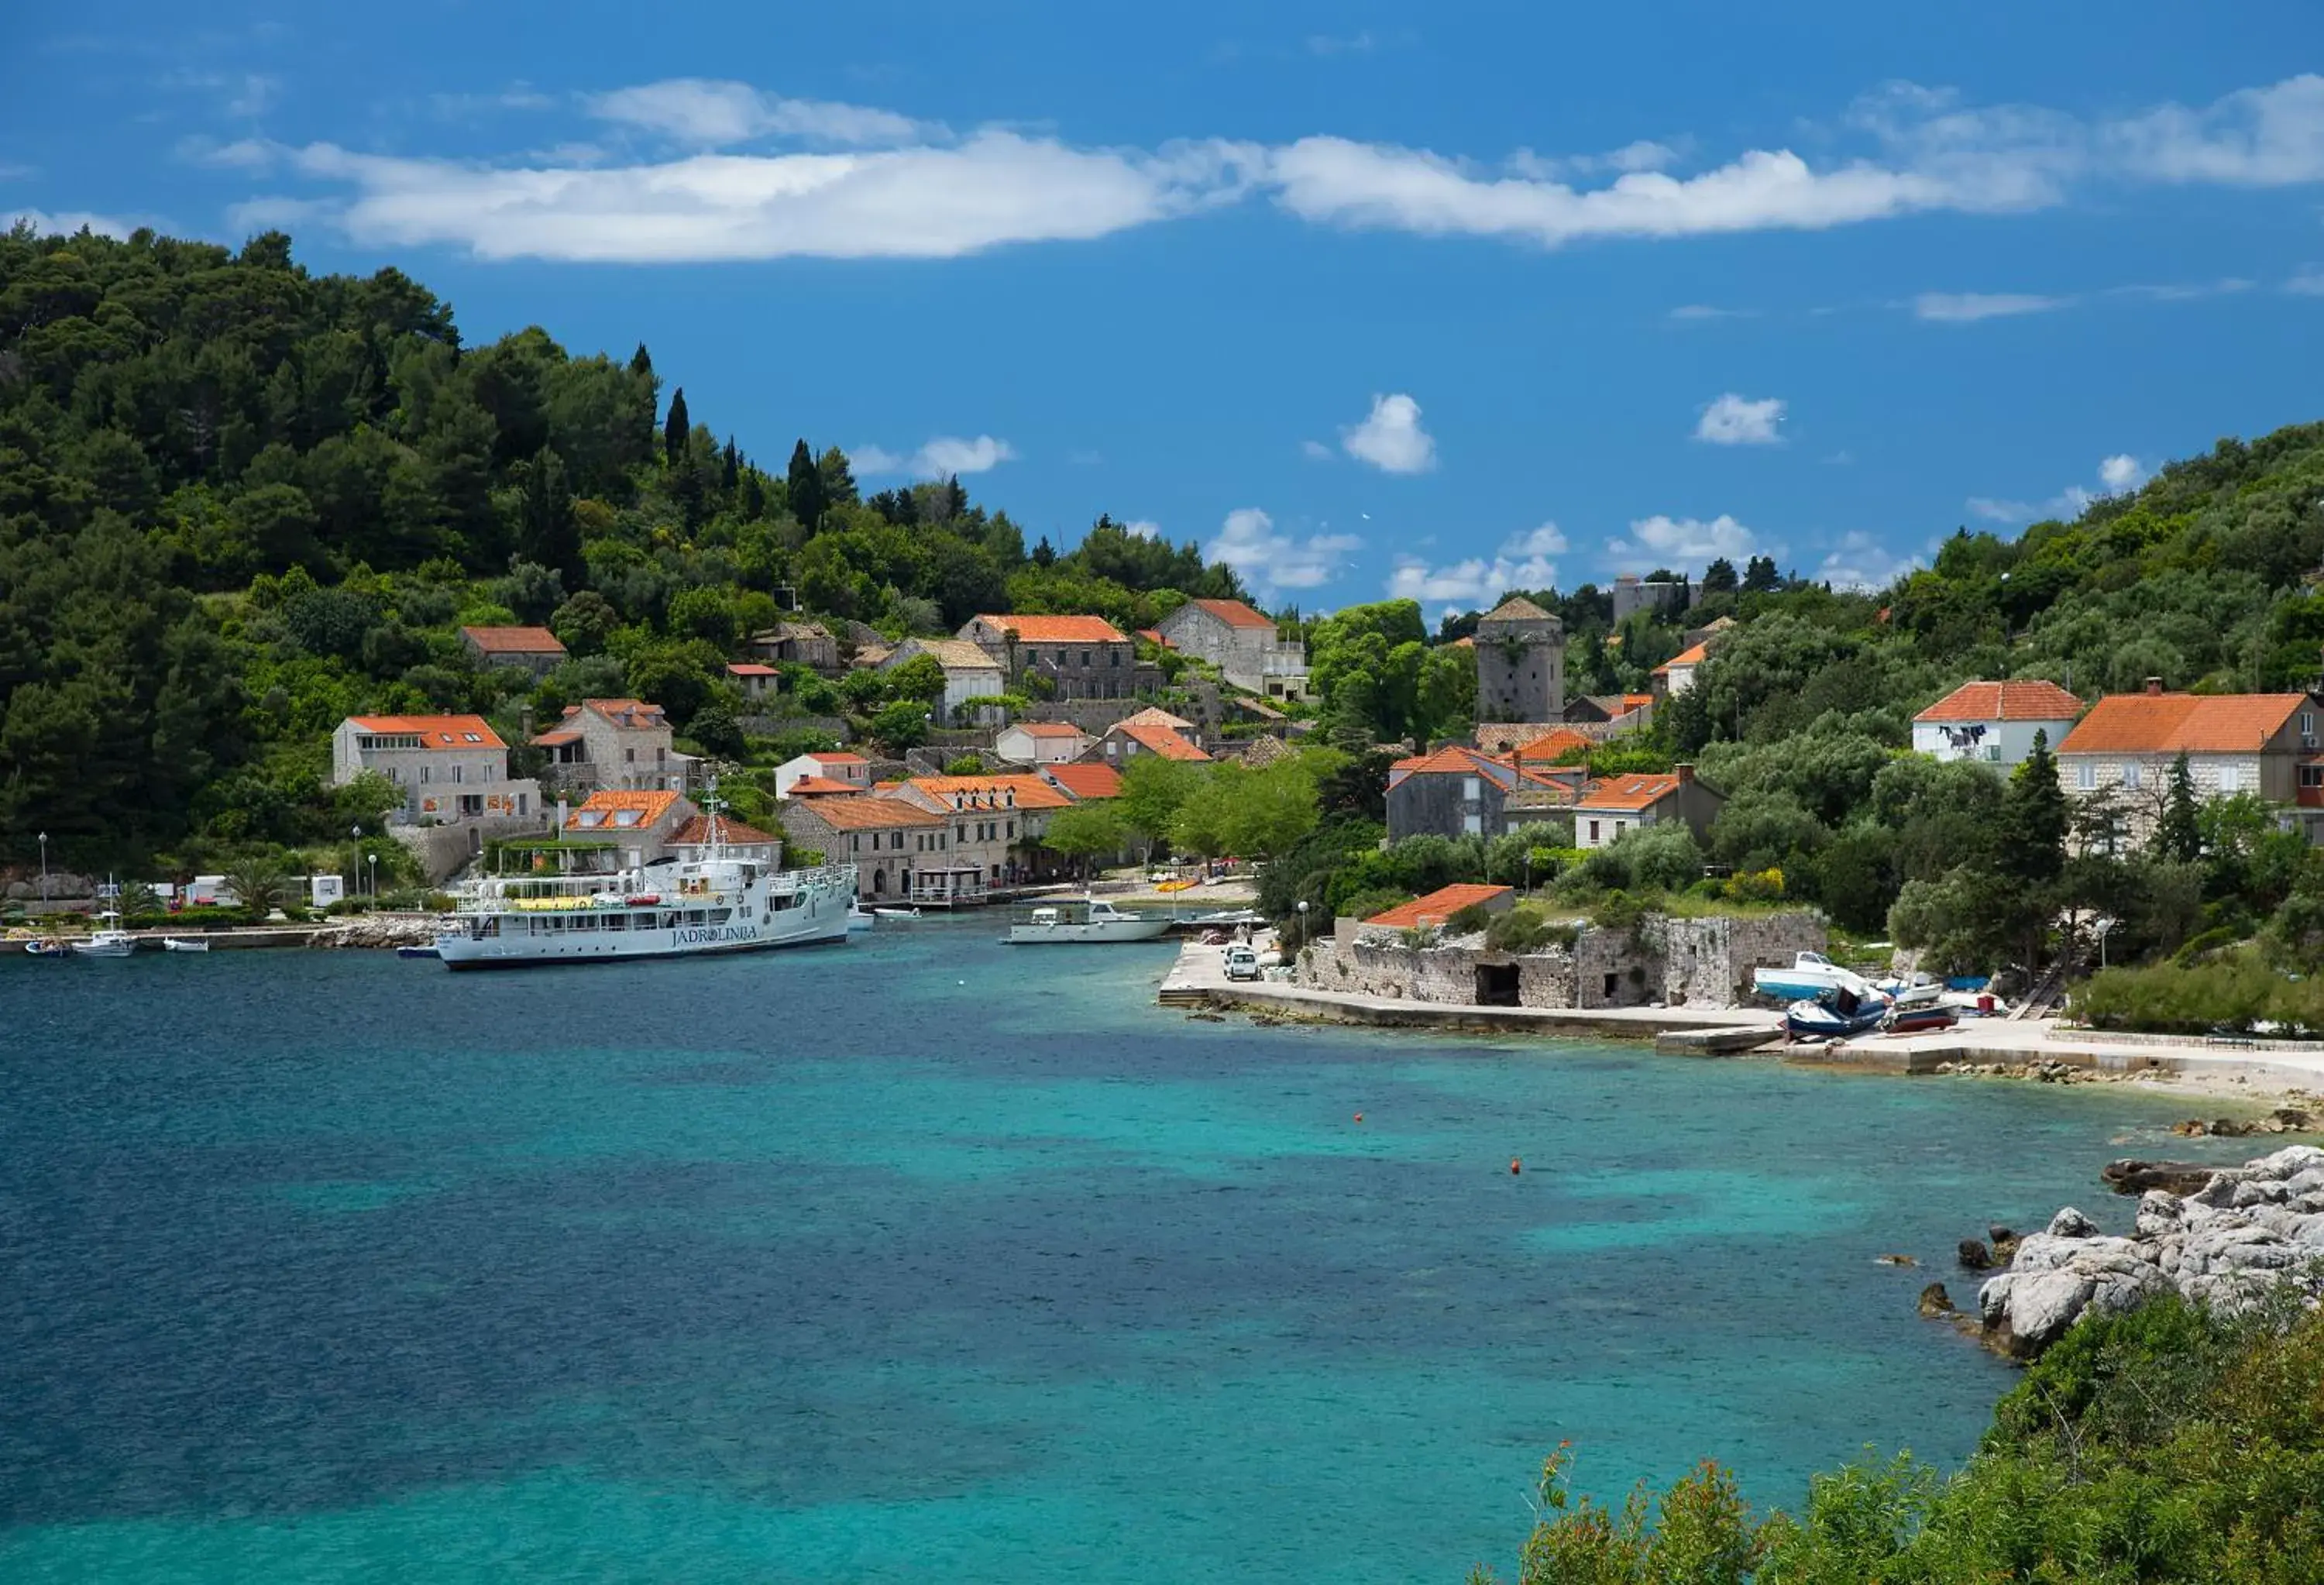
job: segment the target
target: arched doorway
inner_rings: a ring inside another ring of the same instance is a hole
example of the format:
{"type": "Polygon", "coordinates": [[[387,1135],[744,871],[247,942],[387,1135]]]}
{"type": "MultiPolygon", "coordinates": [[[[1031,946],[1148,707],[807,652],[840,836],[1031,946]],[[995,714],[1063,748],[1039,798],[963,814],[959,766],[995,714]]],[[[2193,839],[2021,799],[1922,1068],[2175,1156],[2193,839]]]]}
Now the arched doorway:
{"type": "Polygon", "coordinates": [[[875,870],[872,878],[872,893],[875,897],[884,895],[886,880],[884,869],[875,870]]]}

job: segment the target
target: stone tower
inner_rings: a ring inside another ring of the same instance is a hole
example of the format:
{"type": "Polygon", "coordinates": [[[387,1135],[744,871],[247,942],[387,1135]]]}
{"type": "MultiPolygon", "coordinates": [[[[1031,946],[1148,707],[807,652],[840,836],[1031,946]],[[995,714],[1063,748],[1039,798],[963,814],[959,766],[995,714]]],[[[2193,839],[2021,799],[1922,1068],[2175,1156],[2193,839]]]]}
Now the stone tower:
{"type": "Polygon", "coordinates": [[[1564,705],[1564,640],[1561,621],[1526,599],[1514,595],[1481,619],[1473,639],[1478,683],[1477,712],[1480,722],[1555,723],[1563,719],[1564,705]]]}

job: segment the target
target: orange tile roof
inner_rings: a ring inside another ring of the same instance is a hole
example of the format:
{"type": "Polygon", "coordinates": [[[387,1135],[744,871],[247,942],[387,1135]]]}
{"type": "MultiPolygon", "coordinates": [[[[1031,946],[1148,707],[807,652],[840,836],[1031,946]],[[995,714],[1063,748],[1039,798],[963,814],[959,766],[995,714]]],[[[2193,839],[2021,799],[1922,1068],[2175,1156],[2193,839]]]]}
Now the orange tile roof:
{"type": "Polygon", "coordinates": [[[1022,642],[1038,643],[1128,642],[1128,638],[1104,618],[1093,615],[1010,615],[981,614],[976,620],[1014,633],[1022,642]]]}
{"type": "Polygon", "coordinates": [[[729,663],[725,668],[728,673],[739,677],[773,677],[780,675],[775,668],[757,663],[729,663]]]}
{"type": "Polygon", "coordinates": [[[1044,779],[1062,788],[1077,801],[1117,797],[1120,789],[1120,775],[1113,767],[1102,763],[1090,762],[1049,766],[1041,773],[1044,779]]]}
{"type": "Polygon", "coordinates": [[[653,730],[668,726],[666,714],[660,705],[632,698],[588,698],[579,705],[567,705],[564,713],[568,720],[585,707],[603,716],[617,728],[627,730],[653,730]]]}
{"type": "Polygon", "coordinates": [[[1247,629],[1262,629],[1271,631],[1276,629],[1276,622],[1241,601],[1217,599],[1196,599],[1189,603],[1233,627],[1247,629]]]}
{"type": "Polygon", "coordinates": [[[942,827],[944,817],[905,800],[857,792],[853,797],[821,798],[796,807],[837,830],[861,830],[899,827],[942,827]]]}
{"type": "Polygon", "coordinates": [[[1481,618],[1481,622],[1503,622],[1541,620],[1549,617],[1550,613],[1522,595],[1513,595],[1481,618]]]}
{"type": "Polygon", "coordinates": [[[804,756],[825,765],[845,764],[868,764],[868,760],[862,756],[850,752],[837,751],[824,752],[818,751],[804,756]]]}
{"type": "Polygon", "coordinates": [[[1969,681],[1913,717],[1916,721],[2071,721],[2080,714],[2083,701],[2052,682],[2038,680],[1969,681]]]}
{"type": "Polygon", "coordinates": [[[567,830],[635,829],[651,825],[665,816],[680,796],[669,791],[603,790],[592,794],[582,805],[568,813],[566,823],[567,830]],[[635,819],[621,820],[622,814],[634,814],[635,819]]]}
{"type": "Polygon", "coordinates": [[[548,653],[565,654],[565,647],[549,628],[538,626],[462,626],[461,633],[479,650],[486,653],[497,652],[528,654],[548,653]]]}
{"type": "Polygon", "coordinates": [[[1453,640],[1449,647],[1472,650],[1476,647],[1474,636],[1471,634],[1453,640]]]}
{"type": "Polygon", "coordinates": [[[1682,783],[1676,774],[1635,774],[1603,779],[1589,787],[1578,802],[1578,808],[1635,811],[1645,810],[1677,791],[1682,783]]]}
{"type": "Polygon", "coordinates": [[[1701,665],[1707,658],[1709,646],[1706,642],[1694,645],[1674,656],[1670,661],[1654,668],[1653,675],[1666,675],[1674,668],[1689,668],[1701,665]]]}
{"type": "Polygon", "coordinates": [[[2102,697],[2058,747],[2059,753],[2174,754],[2178,752],[2246,752],[2257,751],[2283,726],[2292,714],[2310,704],[2308,696],[2298,694],[2205,696],[2181,694],[2129,694],[2102,697]]]}
{"type": "Polygon", "coordinates": [[[1069,806],[1072,799],[1038,775],[1028,773],[974,777],[932,776],[913,778],[899,785],[918,790],[949,806],[955,797],[981,797],[998,794],[1013,794],[1015,807],[1025,809],[1051,809],[1069,806]]]}
{"type": "Polygon", "coordinates": [[[349,717],[358,728],[367,733],[419,736],[423,750],[440,751],[459,750],[503,749],[507,746],[481,716],[471,714],[442,715],[375,715],[349,717]]]}
{"type": "Polygon", "coordinates": [[[786,797],[793,797],[835,794],[853,794],[864,790],[861,784],[846,782],[807,774],[792,781],[786,797]]]}
{"type": "Polygon", "coordinates": [[[1626,694],[1621,696],[1626,712],[1631,710],[1650,707],[1655,702],[1655,696],[1649,692],[1645,694],[1626,694]]]}
{"type": "MultiPolygon", "coordinates": [[[[779,842],[780,838],[733,819],[722,816],[719,823],[721,843],[730,845],[769,845],[779,842]]],[[[705,815],[697,815],[679,827],[667,839],[672,846],[706,846],[709,841],[709,817],[705,815]]]]}
{"type": "Polygon", "coordinates": [[[1518,747],[1516,751],[1519,760],[1552,760],[1576,749],[1588,750],[1593,746],[1592,740],[1584,734],[1568,728],[1561,728],[1518,747]]]}
{"type": "Polygon", "coordinates": [[[1123,722],[1117,724],[1113,731],[1137,742],[1161,758],[1184,761],[1208,761],[1211,756],[1168,728],[1154,723],[1123,722]]]}
{"type": "Polygon", "coordinates": [[[1157,724],[1177,732],[1191,728],[1191,722],[1157,707],[1149,706],[1141,709],[1115,723],[1116,726],[1137,724],[1157,724]]]}
{"type": "Polygon", "coordinates": [[[1034,737],[1078,738],[1084,735],[1079,728],[1069,723],[1022,722],[1012,724],[1012,729],[1034,737]]]}
{"type": "Polygon", "coordinates": [[[1176,648],[1157,629],[1145,628],[1137,630],[1134,636],[1166,649],[1176,648]]]}
{"type": "Polygon", "coordinates": [[[1395,762],[1391,769],[1415,773],[1477,774],[1480,762],[1507,774],[1511,773],[1510,766],[1478,751],[1461,745],[1449,745],[1428,754],[1410,757],[1395,762]]]}
{"type": "Polygon", "coordinates": [[[1452,884],[1362,921],[1366,925],[1411,928],[1425,923],[1441,923],[1464,908],[1513,896],[1513,889],[1505,885],[1452,884]]]}
{"type": "Polygon", "coordinates": [[[531,741],[534,746],[560,746],[581,741],[584,735],[578,729],[561,728],[537,734],[531,741]]]}

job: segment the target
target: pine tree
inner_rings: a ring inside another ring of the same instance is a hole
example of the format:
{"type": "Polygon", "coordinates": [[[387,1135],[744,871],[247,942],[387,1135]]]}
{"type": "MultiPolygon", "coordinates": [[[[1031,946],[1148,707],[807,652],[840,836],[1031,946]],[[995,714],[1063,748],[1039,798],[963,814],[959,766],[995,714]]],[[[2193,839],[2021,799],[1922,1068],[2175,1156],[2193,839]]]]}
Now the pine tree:
{"type": "Polygon", "coordinates": [[[586,574],[579,533],[573,511],[573,498],[563,461],[553,448],[543,447],[535,456],[511,472],[521,476],[519,552],[523,558],[554,570],[576,585],[586,574]]]}
{"type": "Polygon", "coordinates": [[[2153,838],[2153,846],[2160,856],[2185,862],[2196,862],[2201,855],[2201,840],[2198,816],[2198,803],[2188,754],[2182,750],[2171,767],[2163,811],[2153,838]]]}
{"type": "Polygon", "coordinates": [[[1712,560],[1706,569],[1700,586],[1705,595],[1735,592],[1738,586],[1738,574],[1733,563],[1724,557],[1712,560]]]}
{"type": "Polygon", "coordinates": [[[1045,534],[1030,554],[1030,560],[1035,567],[1046,570],[1054,566],[1057,558],[1056,552],[1045,534]]]}
{"type": "Polygon", "coordinates": [[[1741,585],[1742,590],[1747,593],[1770,593],[1777,591],[1781,585],[1781,579],[1776,565],[1767,556],[1753,556],[1747,563],[1741,585]]]}
{"type": "Polygon", "coordinates": [[[2006,878],[2033,888],[2055,880],[2063,871],[2070,810],[2044,733],[2036,731],[2029,757],[2015,769],[2002,803],[1997,853],[1999,870],[2006,878]]]}
{"type": "Polygon", "coordinates": [[[639,342],[629,364],[629,370],[634,375],[650,377],[652,373],[652,364],[649,351],[644,342],[639,342]]]}
{"type": "Polygon", "coordinates": [[[679,387],[674,391],[664,429],[664,450],[667,465],[675,468],[684,461],[690,426],[683,389],[679,387]]]}
{"type": "Polygon", "coordinates": [[[787,470],[788,502],[792,514],[810,534],[819,526],[825,506],[822,480],[816,458],[802,438],[797,442],[787,470]]]}
{"type": "Polygon", "coordinates": [[[955,473],[948,478],[945,487],[943,521],[954,521],[964,515],[968,509],[968,497],[955,473]]]}
{"type": "Polygon", "coordinates": [[[738,486],[740,476],[740,455],[735,443],[731,436],[724,450],[722,481],[723,488],[731,497],[738,486]]]}

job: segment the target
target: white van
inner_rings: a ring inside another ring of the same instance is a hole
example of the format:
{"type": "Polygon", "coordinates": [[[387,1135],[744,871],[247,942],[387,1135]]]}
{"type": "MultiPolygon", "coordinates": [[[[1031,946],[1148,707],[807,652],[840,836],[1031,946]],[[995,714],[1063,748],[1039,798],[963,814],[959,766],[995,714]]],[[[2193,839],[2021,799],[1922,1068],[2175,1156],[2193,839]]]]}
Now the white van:
{"type": "Polygon", "coordinates": [[[1250,945],[1237,943],[1225,948],[1224,971],[1229,981],[1256,981],[1260,978],[1260,968],[1257,953],[1250,945]]]}

